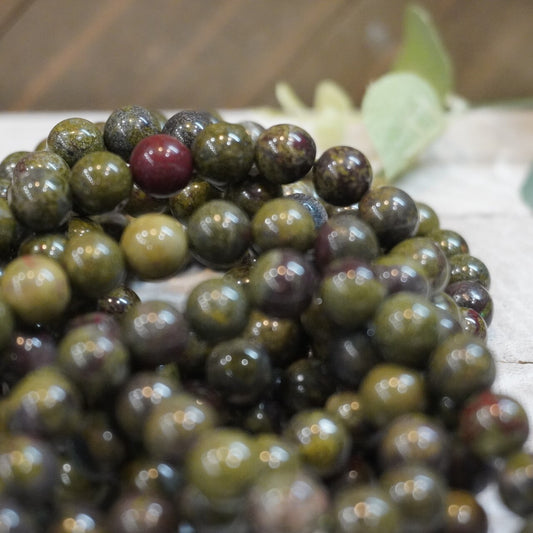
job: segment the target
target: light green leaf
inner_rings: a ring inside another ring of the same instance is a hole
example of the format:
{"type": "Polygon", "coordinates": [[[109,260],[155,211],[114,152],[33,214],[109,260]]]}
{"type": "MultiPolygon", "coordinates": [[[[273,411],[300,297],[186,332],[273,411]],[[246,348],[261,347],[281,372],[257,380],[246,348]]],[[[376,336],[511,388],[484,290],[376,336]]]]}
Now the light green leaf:
{"type": "Polygon", "coordinates": [[[521,190],[521,195],[524,201],[529,207],[533,209],[533,164],[532,164],[526,177],[522,185],[521,190]]]}
{"type": "Polygon", "coordinates": [[[332,80],[324,79],[318,83],[315,89],[313,106],[317,112],[331,109],[342,111],[348,111],[353,109],[353,104],[347,92],[337,83],[332,80]]]}
{"type": "Polygon", "coordinates": [[[404,16],[404,31],[402,47],[394,65],[394,70],[414,72],[427,80],[436,90],[441,101],[444,102],[447,96],[453,89],[453,72],[452,63],[438,32],[428,12],[418,5],[411,5],[406,8],[404,16]]]}
{"type": "Polygon", "coordinates": [[[418,75],[405,72],[394,72],[381,77],[367,88],[362,103],[362,116],[364,124],[380,158],[386,179],[390,181],[396,178],[407,169],[420,153],[442,130],[444,125],[444,113],[437,94],[431,85],[418,75]]]}
{"type": "Polygon", "coordinates": [[[308,108],[298,96],[289,84],[285,82],[278,82],[275,87],[275,96],[283,111],[288,114],[296,114],[308,108]]]}

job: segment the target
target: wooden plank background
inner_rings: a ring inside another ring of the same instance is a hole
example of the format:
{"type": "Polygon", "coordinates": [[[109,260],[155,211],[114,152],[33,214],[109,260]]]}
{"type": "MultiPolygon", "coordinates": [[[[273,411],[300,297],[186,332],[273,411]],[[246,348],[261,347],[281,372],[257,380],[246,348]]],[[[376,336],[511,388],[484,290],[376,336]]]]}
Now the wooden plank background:
{"type": "MultiPolygon", "coordinates": [[[[162,109],[187,107],[206,108],[233,108],[275,104],[274,87],[277,80],[289,81],[307,103],[311,102],[314,89],[319,80],[328,77],[340,83],[358,105],[368,82],[387,71],[401,42],[402,16],[407,1],[399,0],[0,0],[0,111],[82,109],[108,109],[131,103],[162,109]]],[[[419,0],[433,16],[455,64],[456,92],[474,102],[533,97],[533,0],[419,0]]]]}

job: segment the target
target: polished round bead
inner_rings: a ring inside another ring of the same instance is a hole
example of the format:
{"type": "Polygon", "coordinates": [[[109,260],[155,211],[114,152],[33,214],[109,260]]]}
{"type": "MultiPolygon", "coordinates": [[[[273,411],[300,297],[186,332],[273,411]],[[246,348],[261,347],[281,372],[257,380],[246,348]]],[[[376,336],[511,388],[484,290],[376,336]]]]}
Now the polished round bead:
{"type": "Polygon", "coordinates": [[[185,229],[180,222],[168,215],[155,213],[148,213],[135,218],[126,226],[120,240],[120,246],[124,254],[127,263],[132,272],[141,278],[147,280],[159,279],[169,277],[183,268],[188,260],[189,254],[187,235],[185,229]]]}
{"type": "Polygon", "coordinates": [[[188,147],[174,137],[164,134],[156,134],[144,138],[136,145],[131,154],[129,161],[133,180],[140,189],[153,196],[160,197],[168,197],[183,189],[190,181],[193,169],[192,155],[188,147]]]}
{"type": "Polygon", "coordinates": [[[443,251],[447,257],[450,257],[459,254],[467,254],[469,251],[469,247],[463,236],[457,232],[453,230],[442,228],[438,228],[430,233],[428,237],[432,239],[443,251]]]}
{"type": "Polygon", "coordinates": [[[473,309],[479,313],[489,327],[493,319],[494,306],[493,301],[489,292],[480,282],[471,280],[459,281],[449,284],[445,289],[446,293],[449,294],[458,306],[473,309]]]}
{"type": "Polygon", "coordinates": [[[301,179],[312,169],[316,154],[316,145],[309,133],[300,127],[292,124],[278,124],[270,127],[260,134],[255,145],[255,161],[260,174],[268,180],[278,184],[289,184],[301,179]]]}
{"type": "Polygon", "coordinates": [[[487,513],[477,500],[474,495],[464,490],[459,490],[449,490],[446,497],[446,514],[444,530],[447,533],[488,533],[488,520],[487,513]]]}
{"type": "Polygon", "coordinates": [[[460,281],[477,281],[483,285],[487,290],[490,289],[490,284],[491,280],[488,268],[484,262],[478,258],[469,254],[457,254],[448,258],[448,261],[450,265],[450,276],[449,283],[451,284],[460,281]]]}
{"type": "Polygon", "coordinates": [[[180,141],[190,149],[194,141],[197,136],[204,128],[210,124],[218,122],[217,118],[209,112],[200,110],[180,110],[169,118],[164,124],[162,132],[166,134],[174,137],[180,141]]]}
{"type": "Polygon", "coordinates": [[[506,457],[503,466],[497,475],[497,482],[500,496],[507,507],[515,513],[523,517],[526,517],[533,514],[533,454],[525,450],[520,450],[506,457]]]}
{"type": "Polygon", "coordinates": [[[361,151],[348,146],[337,146],[326,149],[314,164],[312,177],[314,186],[318,195],[328,203],[339,206],[346,206],[357,203],[369,189],[372,182],[372,169],[369,161],[361,151]]]}

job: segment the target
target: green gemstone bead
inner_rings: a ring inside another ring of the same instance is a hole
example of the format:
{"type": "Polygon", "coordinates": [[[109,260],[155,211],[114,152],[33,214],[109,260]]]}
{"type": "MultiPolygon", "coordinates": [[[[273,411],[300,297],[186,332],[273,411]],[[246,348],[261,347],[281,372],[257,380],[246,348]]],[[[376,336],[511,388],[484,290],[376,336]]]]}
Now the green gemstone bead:
{"type": "Polygon", "coordinates": [[[6,199],[1,197],[0,198],[0,258],[6,259],[11,255],[13,247],[14,247],[18,233],[18,223],[6,199]]]}
{"type": "Polygon", "coordinates": [[[416,204],[418,211],[418,216],[419,222],[417,231],[415,236],[425,236],[429,235],[433,231],[439,229],[440,225],[440,221],[438,216],[434,209],[426,203],[417,201],[416,204]]]}
{"type": "Polygon", "coordinates": [[[176,194],[168,199],[169,207],[173,216],[182,223],[186,223],[190,216],[202,205],[211,200],[219,198],[220,192],[211,184],[204,180],[197,178],[192,181],[188,184],[176,194]]]}
{"type": "Polygon", "coordinates": [[[124,281],[126,273],[124,257],[121,249],[116,241],[104,233],[97,231],[91,231],[69,239],[66,244],[63,261],[64,266],[74,289],[84,296],[94,298],[100,298],[118,286],[124,281]]]}
{"type": "Polygon", "coordinates": [[[18,251],[19,255],[44,255],[59,262],[63,259],[67,238],[64,234],[58,233],[52,233],[50,234],[44,234],[31,237],[23,241],[20,246],[18,251]]]}
{"type": "Polygon", "coordinates": [[[69,281],[65,271],[58,262],[45,256],[33,255],[20,256],[7,264],[1,280],[1,287],[6,301],[18,317],[24,322],[32,324],[41,323],[50,323],[55,321],[63,315],[70,301],[71,293],[69,281]]]}
{"type": "Polygon", "coordinates": [[[128,265],[132,272],[141,278],[147,280],[154,280],[169,277],[183,268],[187,262],[189,257],[188,241],[185,229],[180,222],[168,215],[155,213],[148,213],[134,219],[127,225],[122,234],[120,241],[120,245],[128,265]]]}
{"type": "Polygon", "coordinates": [[[95,123],[83,118],[73,117],[61,121],[52,128],[47,138],[47,148],[51,151],[56,153],[64,159],[71,168],[80,158],[89,153],[105,149],[103,135],[100,129],[95,123]]]}
{"type": "Polygon", "coordinates": [[[265,472],[274,471],[278,472],[285,471],[289,471],[296,472],[301,466],[301,462],[297,447],[286,439],[274,433],[262,433],[256,436],[255,450],[258,455],[259,469],[265,472]]]}

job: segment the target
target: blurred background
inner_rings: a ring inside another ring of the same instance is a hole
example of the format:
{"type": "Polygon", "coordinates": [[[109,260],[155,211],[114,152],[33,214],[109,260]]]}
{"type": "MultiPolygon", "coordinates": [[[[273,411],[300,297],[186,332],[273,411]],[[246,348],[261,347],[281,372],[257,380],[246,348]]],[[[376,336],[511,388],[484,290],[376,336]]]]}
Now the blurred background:
{"type": "MultiPolygon", "coordinates": [[[[164,109],[191,108],[220,109],[276,105],[274,88],[277,81],[288,81],[305,102],[310,104],[316,83],[325,77],[338,81],[358,106],[368,83],[388,71],[401,43],[403,14],[407,1],[397,0],[0,0],[0,111],[83,109],[109,109],[128,104],[164,109]]],[[[455,71],[455,92],[474,103],[533,98],[533,0],[419,0],[419,4],[429,11],[451,56],[455,71]]]]}

